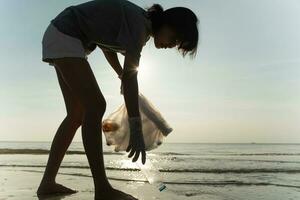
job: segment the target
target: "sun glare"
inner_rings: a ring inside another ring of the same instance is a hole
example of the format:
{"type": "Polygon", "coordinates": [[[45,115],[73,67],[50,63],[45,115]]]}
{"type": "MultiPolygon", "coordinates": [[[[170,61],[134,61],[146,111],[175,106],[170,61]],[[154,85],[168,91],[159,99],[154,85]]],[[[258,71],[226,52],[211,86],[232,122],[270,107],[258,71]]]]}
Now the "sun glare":
{"type": "Polygon", "coordinates": [[[121,168],[127,168],[125,169],[129,168],[132,169],[133,167],[133,169],[137,168],[137,167],[136,163],[132,162],[132,160],[124,156],[124,158],[120,160],[119,161],[121,165],[121,168]]]}
{"type": "Polygon", "coordinates": [[[152,74],[153,64],[150,60],[145,57],[146,58],[142,59],[140,63],[138,69],[137,67],[138,73],[138,75],[140,79],[144,80],[144,81],[149,79],[149,76],[150,78],[152,74]]]}

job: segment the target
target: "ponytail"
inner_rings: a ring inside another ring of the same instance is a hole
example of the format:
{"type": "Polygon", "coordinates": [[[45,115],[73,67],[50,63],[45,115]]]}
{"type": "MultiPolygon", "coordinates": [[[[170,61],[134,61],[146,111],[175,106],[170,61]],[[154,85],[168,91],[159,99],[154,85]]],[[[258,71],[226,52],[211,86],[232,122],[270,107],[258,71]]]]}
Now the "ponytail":
{"type": "Polygon", "coordinates": [[[148,19],[149,17],[152,23],[152,28],[153,32],[156,32],[160,27],[163,23],[164,11],[163,7],[159,4],[154,4],[150,7],[148,7],[146,8],[148,17],[148,19]]]}

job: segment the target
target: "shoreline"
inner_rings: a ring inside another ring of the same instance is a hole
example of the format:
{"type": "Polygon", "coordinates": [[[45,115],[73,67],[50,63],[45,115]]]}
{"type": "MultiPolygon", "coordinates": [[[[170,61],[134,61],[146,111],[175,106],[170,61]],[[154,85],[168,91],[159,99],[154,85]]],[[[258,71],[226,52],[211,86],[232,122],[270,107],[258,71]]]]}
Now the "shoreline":
{"type": "MultiPolygon", "coordinates": [[[[36,194],[37,189],[43,174],[43,170],[30,169],[26,168],[27,169],[19,168],[19,169],[8,167],[2,167],[0,170],[0,199],[3,200],[9,199],[10,200],[20,200],[18,199],[26,200],[39,199],[36,194]]],[[[69,195],[65,195],[53,196],[45,198],[39,198],[41,199],[58,200],[62,199],[67,200],[79,200],[77,199],[94,200],[94,189],[92,177],[91,175],[78,176],[78,175],[59,172],[56,179],[57,183],[64,185],[78,191],[77,193],[69,195]]],[[[188,196],[179,196],[167,191],[160,192],[155,190],[151,185],[144,181],[124,181],[114,180],[113,178],[109,178],[109,182],[111,183],[113,187],[117,189],[130,194],[140,200],[165,200],[172,199],[176,200],[183,199],[188,196]]],[[[194,197],[190,196],[188,200],[195,200],[199,197],[194,197]]]]}

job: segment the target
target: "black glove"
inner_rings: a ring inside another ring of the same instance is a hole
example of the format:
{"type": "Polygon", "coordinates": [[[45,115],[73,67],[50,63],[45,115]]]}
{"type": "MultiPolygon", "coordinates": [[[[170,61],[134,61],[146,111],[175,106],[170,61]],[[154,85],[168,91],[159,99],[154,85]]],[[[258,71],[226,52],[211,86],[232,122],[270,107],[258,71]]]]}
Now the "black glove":
{"type": "Polygon", "coordinates": [[[141,118],[139,117],[132,117],[128,119],[129,121],[130,133],[130,137],[129,144],[126,150],[126,152],[129,152],[131,149],[131,151],[128,156],[130,159],[135,153],[135,155],[133,158],[132,162],[136,162],[138,159],[140,153],[141,153],[142,159],[142,164],[145,164],[146,160],[146,156],[144,138],[143,136],[141,118]]]}

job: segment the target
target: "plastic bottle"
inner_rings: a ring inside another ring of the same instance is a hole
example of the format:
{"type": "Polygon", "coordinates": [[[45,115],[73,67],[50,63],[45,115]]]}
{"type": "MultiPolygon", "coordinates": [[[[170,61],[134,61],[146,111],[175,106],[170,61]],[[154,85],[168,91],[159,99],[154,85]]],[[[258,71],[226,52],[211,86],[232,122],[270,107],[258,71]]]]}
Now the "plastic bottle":
{"type": "Polygon", "coordinates": [[[165,184],[162,181],[159,170],[154,167],[149,158],[148,157],[145,164],[142,164],[139,158],[136,162],[136,164],[140,169],[147,179],[150,184],[153,185],[161,192],[167,188],[165,184]]]}

